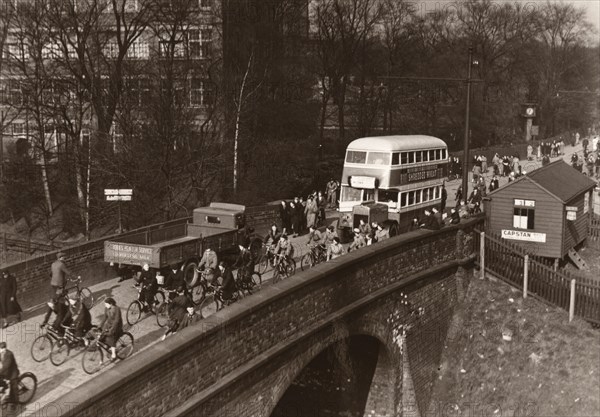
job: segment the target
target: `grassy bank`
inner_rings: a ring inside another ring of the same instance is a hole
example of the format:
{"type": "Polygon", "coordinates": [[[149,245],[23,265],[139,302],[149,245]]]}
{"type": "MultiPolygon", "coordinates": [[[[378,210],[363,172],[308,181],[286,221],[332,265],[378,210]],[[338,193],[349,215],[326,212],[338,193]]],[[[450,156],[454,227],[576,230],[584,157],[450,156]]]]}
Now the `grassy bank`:
{"type": "Polygon", "coordinates": [[[474,279],[471,283],[464,305],[450,331],[430,409],[421,415],[434,416],[578,416],[593,417],[600,416],[600,332],[583,321],[568,322],[568,313],[531,298],[523,300],[520,293],[501,281],[474,279]]]}

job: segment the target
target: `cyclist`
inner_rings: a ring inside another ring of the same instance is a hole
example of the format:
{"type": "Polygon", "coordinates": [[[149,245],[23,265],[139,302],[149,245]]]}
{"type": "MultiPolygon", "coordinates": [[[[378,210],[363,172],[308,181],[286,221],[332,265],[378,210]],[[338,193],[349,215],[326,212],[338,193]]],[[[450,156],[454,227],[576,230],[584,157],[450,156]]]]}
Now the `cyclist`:
{"type": "Polygon", "coordinates": [[[340,242],[340,240],[337,236],[333,238],[333,242],[332,244],[328,246],[327,255],[327,260],[335,259],[336,258],[341,256],[345,254],[346,252],[343,246],[340,242]]]}
{"type": "Polygon", "coordinates": [[[3,402],[7,404],[16,404],[18,401],[17,397],[18,385],[18,378],[20,373],[13,352],[7,349],[7,345],[6,342],[0,342],[0,378],[2,378],[9,381],[9,397],[3,402]]]}
{"type": "Polygon", "coordinates": [[[252,282],[251,277],[255,267],[254,263],[254,259],[250,251],[243,245],[239,243],[239,249],[240,251],[235,263],[234,262],[233,268],[239,268],[238,277],[244,282],[252,282]]]}
{"type": "MultiPolygon", "coordinates": [[[[144,311],[148,311],[155,302],[154,297],[158,289],[158,284],[156,278],[156,274],[151,272],[149,266],[147,263],[143,265],[142,270],[140,277],[141,290],[140,299],[145,302],[144,311]]],[[[181,277],[183,278],[183,273],[180,273],[181,277]]]]}
{"type": "Polygon", "coordinates": [[[274,253],[278,255],[284,255],[283,258],[277,257],[276,262],[275,260],[277,266],[282,258],[286,262],[284,263],[289,264],[291,259],[293,258],[293,247],[286,234],[283,234],[280,238],[275,248],[274,253]]]}
{"type": "Polygon", "coordinates": [[[358,228],[360,232],[365,240],[369,238],[372,234],[372,229],[370,225],[362,219],[360,219],[359,222],[359,226],[358,228]]]}
{"type": "Polygon", "coordinates": [[[52,297],[54,297],[56,293],[64,291],[66,284],[67,278],[75,275],[65,266],[65,259],[66,255],[62,252],[57,253],[57,260],[52,263],[51,268],[51,279],[52,297]]]}
{"type": "Polygon", "coordinates": [[[185,314],[188,307],[194,307],[190,299],[186,294],[185,287],[181,286],[177,290],[177,295],[169,305],[168,309],[169,317],[169,323],[167,329],[165,333],[162,337],[162,340],[165,340],[168,335],[176,332],[185,314]]]}
{"type": "Polygon", "coordinates": [[[324,253],[325,249],[323,242],[323,238],[321,234],[318,229],[314,226],[309,226],[309,232],[307,245],[312,249],[313,249],[318,253],[324,253]]]}
{"type": "Polygon", "coordinates": [[[202,318],[201,314],[196,314],[196,312],[193,306],[188,306],[186,310],[187,310],[187,314],[184,315],[179,325],[178,330],[189,326],[193,324],[202,318]]]}
{"type": "Polygon", "coordinates": [[[120,308],[116,305],[116,301],[110,297],[105,300],[105,311],[104,318],[100,325],[101,331],[100,342],[106,343],[110,347],[111,355],[111,360],[116,360],[116,342],[123,333],[123,323],[120,308]]]}
{"type": "MultiPolygon", "coordinates": [[[[176,291],[180,287],[186,287],[185,279],[184,278],[183,271],[179,268],[177,264],[171,264],[171,269],[168,274],[165,281],[165,289],[172,291],[176,291]]],[[[171,292],[169,292],[169,298],[171,299],[173,296],[171,292]]],[[[152,297],[155,295],[153,293],[152,297]]]]}
{"type": "Polygon", "coordinates": [[[47,311],[42,324],[41,323],[41,328],[44,328],[47,324],[53,312],[55,315],[55,319],[52,325],[52,328],[62,335],[63,331],[61,324],[65,324],[65,319],[69,309],[69,304],[66,296],[67,295],[61,292],[56,294],[56,295],[51,301],[47,303],[48,307],[47,311]]]}
{"type": "MultiPolygon", "coordinates": [[[[92,319],[89,310],[83,302],[74,297],[70,297],[68,301],[69,303],[69,309],[62,323],[63,325],[67,326],[72,323],[74,329],[73,332],[74,337],[79,338],[83,338],[83,336],[87,334],[92,327],[92,319]]],[[[84,342],[87,345],[89,341],[85,338],[84,342]]]]}
{"type": "Polygon", "coordinates": [[[231,270],[224,261],[221,261],[219,265],[220,275],[220,285],[222,293],[222,298],[224,302],[231,301],[234,295],[237,290],[236,284],[231,270]]]}
{"type": "Polygon", "coordinates": [[[329,225],[325,231],[325,235],[324,240],[325,240],[325,244],[328,248],[331,244],[333,244],[335,238],[338,237],[336,230],[335,232],[335,228],[333,225],[329,225]]]}
{"type": "Polygon", "coordinates": [[[358,227],[353,230],[354,232],[354,236],[353,241],[350,245],[348,249],[348,252],[362,248],[366,246],[366,242],[365,238],[358,227]]]}
{"type": "Polygon", "coordinates": [[[213,284],[218,275],[216,271],[218,266],[218,257],[216,252],[209,246],[204,252],[200,261],[198,265],[197,270],[199,272],[206,268],[206,277],[209,284],[213,284]]]}

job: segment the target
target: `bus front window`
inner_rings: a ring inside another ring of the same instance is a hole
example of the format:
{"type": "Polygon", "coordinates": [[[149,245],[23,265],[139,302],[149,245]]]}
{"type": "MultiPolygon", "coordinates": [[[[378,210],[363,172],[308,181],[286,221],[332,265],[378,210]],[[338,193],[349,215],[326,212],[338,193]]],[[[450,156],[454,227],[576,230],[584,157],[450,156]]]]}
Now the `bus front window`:
{"type": "Polygon", "coordinates": [[[389,166],[391,161],[391,154],[386,152],[369,152],[367,159],[367,164],[380,165],[384,165],[389,166]]]}
{"type": "Polygon", "coordinates": [[[348,186],[342,186],[341,189],[341,195],[340,200],[343,201],[360,202],[361,198],[362,190],[353,188],[348,186]]]}

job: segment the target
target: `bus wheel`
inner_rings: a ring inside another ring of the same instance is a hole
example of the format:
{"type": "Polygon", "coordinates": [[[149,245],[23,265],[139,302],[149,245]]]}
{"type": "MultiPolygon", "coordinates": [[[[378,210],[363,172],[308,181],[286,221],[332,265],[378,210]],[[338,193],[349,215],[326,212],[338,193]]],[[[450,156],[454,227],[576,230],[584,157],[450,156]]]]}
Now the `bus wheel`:
{"type": "Polygon", "coordinates": [[[390,225],[389,230],[389,236],[392,237],[397,236],[399,233],[399,228],[397,223],[394,223],[390,225]]]}
{"type": "Polygon", "coordinates": [[[194,262],[188,262],[185,267],[183,271],[185,282],[186,282],[187,288],[191,288],[195,286],[198,281],[198,275],[199,275],[196,269],[198,265],[194,262]]]}

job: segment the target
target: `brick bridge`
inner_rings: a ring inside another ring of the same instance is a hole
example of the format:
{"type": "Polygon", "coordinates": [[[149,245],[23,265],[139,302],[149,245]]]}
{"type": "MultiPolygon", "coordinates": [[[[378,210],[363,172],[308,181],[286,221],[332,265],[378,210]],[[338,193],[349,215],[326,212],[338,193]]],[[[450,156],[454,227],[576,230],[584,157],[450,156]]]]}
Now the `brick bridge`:
{"type": "MultiPolygon", "coordinates": [[[[477,250],[473,244],[473,233],[482,220],[472,219],[459,225],[446,227],[439,231],[416,231],[360,250],[296,275],[239,302],[178,333],[161,344],[141,352],[74,390],[59,401],[70,405],[69,416],[216,416],[220,417],[271,416],[292,383],[319,354],[328,349],[342,354],[350,364],[360,362],[362,352],[352,347],[357,338],[368,339],[375,350],[372,370],[368,373],[355,372],[353,381],[360,381],[370,387],[363,401],[366,416],[417,416],[427,411],[446,336],[454,311],[466,289],[477,250]]],[[[310,412],[300,409],[278,411],[285,416],[321,416],[314,408],[310,412]]],[[[345,395],[355,396],[351,388],[345,395]]],[[[310,397],[303,401],[310,405],[310,397]]]]}

